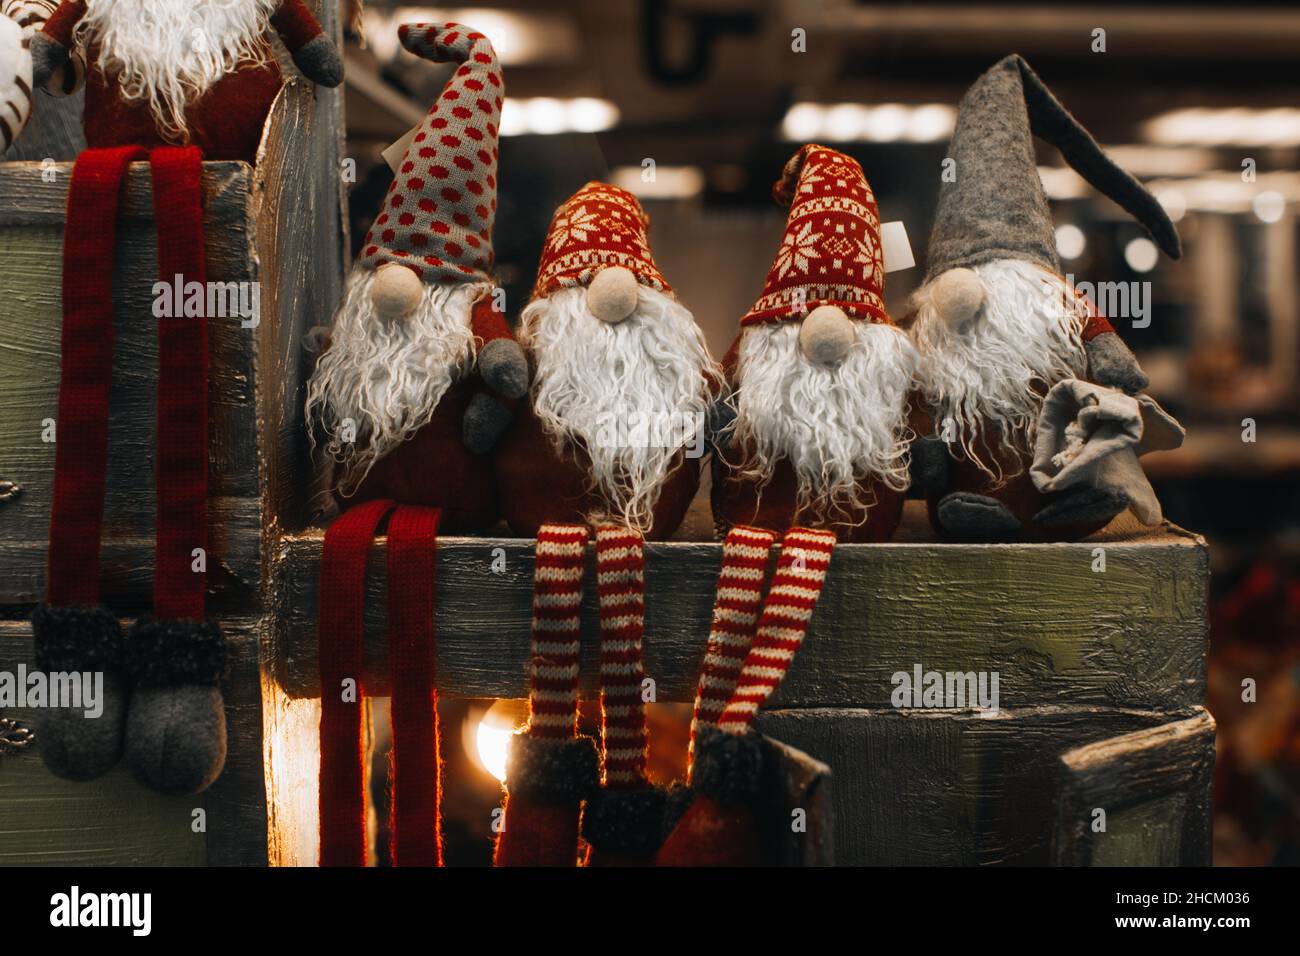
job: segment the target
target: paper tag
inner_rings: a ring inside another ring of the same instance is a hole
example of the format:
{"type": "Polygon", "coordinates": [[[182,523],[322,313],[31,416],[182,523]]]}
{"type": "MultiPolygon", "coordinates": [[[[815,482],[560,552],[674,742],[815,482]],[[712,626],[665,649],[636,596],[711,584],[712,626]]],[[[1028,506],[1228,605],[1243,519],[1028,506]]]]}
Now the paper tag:
{"type": "Polygon", "coordinates": [[[903,221],[894,221],[881,224],[880,237],[884,271],[888,273],[915,267],[915,261],[903,221]]]}
{"type": "Polygon", "coordinates": [[[382,157],[396,175],[399,171],[400,164],[420,127],[421,123],[412,128],[399,139],[382,151],[382,157]]]}

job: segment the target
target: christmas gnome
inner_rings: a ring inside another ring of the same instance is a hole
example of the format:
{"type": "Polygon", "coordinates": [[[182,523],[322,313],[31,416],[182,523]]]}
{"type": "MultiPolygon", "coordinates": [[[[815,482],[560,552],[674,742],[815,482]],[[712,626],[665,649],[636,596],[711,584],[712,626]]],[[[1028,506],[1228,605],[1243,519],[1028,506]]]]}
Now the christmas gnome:
{"type": "MultiPolygon", "coordinates": [[[[10,148],[29,120],[34,104],[31,43],[32,38],[59,6],[59,0],[0,0],[0,154],[10,148]]],[[[46,91],[55,96],[68,96],[84,86],[85,72],[85,58],[77,53],[71,56],[65,66],[52,74],[45,87],[46,91]]]]}
{"type": "Polygon", "coordinates": [[[722,364],[730,387],[717,434],[712,503],[718,529],[750,525],[781,531],[800,523],[832,529],[842,541],[884,541],[892,537],[901,517],[904,493],[909,486],[909,392],[917,362],[915,350],[887,313],[883,297],[884,272],[876,200],[857,160],[824,146],[805,145],[792,157],[772,191],[777,202],[790,208],[784,236],[760,298],[742,319],[740,331],[722,364]]]}
{"type": "Polygon", "coordinates": [[[62,279],[63,314],[59,425],[48,551],[47,600],[32,613],[37,660],[46,671],[102,671],[105,675],[104,714],[91,720],[75,709],[50,712],[41,735],[42,756],[54,774],[82,781],[101,775],[124,753],[137,778],[164,792],[195,793],[212,784],[225,765],[226,731],[220,680],[227,650],[219,625],[205,615],[205,564],[195,557],[207,551],[208,411],[207,316],[182,315],[160,318],[156,437],[156,544],[152,613],[138,617],[125,639],[116,616],[100,602],[100,564],[112,359],[115,228],[122,182],[130,162],[147,159],[151,167],[160,280],[205,283],[201,180],[202,158],[252,160],[268,106],[283,81],[264,36],[273,21],[300,64],[316,79],[336,85],[342,77],[337,52],[301,1],[203,0],[182,4],[150,0],[64,0],[32,39],[33,82],[42,87],[80,46],[88,64],[85,123],[89,145],[74,165],[68,194],[62,279]]]}
{"type": "Polygon", "coordinates": [[[531,402],[503,438],[495,466],[505,514],[515,532],[537,536],[529,725],[510,742],[505,823],[495,851],[498,865],[573,865],[578,854],[579,810],[590,865],[650,864],[662,835],[663,793],[648,784],[641,645],[644,622],[643,537],[664,538],[677,529],[698,486],[698,445],[718,378],[698,327],[655,265],[647,239],[648,217],[633,195],[609,184],[590,182],[558,208],[548,232],[532,299],[522,314],[521,335],[534,369],[531,402]],[[602,760],[588,738],[577,737],[579,626],[586,544],[594,526],[601,639],[602,760]],[[604,786],[597,788],[598,763],[604,786]]]}
{"type": "Polygon", "coordinates": [[[338,50],[302,0],[91,0],[64,0],[31,41],[34,84],[41,87],[80,48],[88,61],[84,123],[88,147],[194,145],[207,160],[241,159],[253,163],[269,108],[284,82],[267,34],[273,26],[301,73],[320,86],[335,87],[343,81],[343,66],[338,50]]]}
{"type": "Polygon", "coordinates": [[[527,363],[500,310],[503,301],[492,278],[492,236],[497,204],[498,127],[504,89],[501,67],[486,35],[458,23],[403,25],[398,34],[406,49],[433,62],[458,65],[413,136],[379,215],[367,236],[308,386],[307,419],[324,435],[335,466],[333,483],[347,508],[326,530],[321,565],[320,666],[323,691],[320,730],[320,864],[364,866],[366,849],[361,695],[338,692],[361,675],[366,554],[377,532],[387,529],[388,620],[392,695],[392,860],[398,866],[440,864],[440,773],[436,693],[434,615],[437,534],[482,529],[498,519],[489,452],[528,383],[527,363]]]}
{"type": "Polygon", "coordinates": [[[963,98],[948,153],[955,162],[955,181],[942,183],[923,285],[914,294],[904,323],[920,354],[918,403],[934,424],[913,447],[914,480],[928,496],[932,524],[944,536],[976,540],[1080,538],[1102,527],[1129,504],[1121,489],[1080,484],[1054,494],[1041,494],[1028,474],[1037,423],[1045,394],[1063,380],[1084,379],[1133,394],[1148,384],[1135,358],[1106,319],[1062,276],[1049,208],[1036,167],[1032,136],[1053,144],[1081,176],[1137,219],[1166,254],[1177,259],[1182,251],[1176,229],[1154,196],[1108,157],[1019,55],[1010,55],[978,78],[963,98]]]}

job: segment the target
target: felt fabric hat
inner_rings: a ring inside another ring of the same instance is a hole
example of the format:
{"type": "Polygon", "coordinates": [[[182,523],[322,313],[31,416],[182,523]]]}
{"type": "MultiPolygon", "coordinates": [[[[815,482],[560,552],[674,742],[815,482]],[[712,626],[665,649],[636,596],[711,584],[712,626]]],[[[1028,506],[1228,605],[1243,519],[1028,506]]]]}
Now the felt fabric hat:
{"type": "Polygon", "coordinates": [[[1004,258],[1028,261],[1059,274],[1052,218],[1037,169],[1031,133],[1052,144],[1084,179],[1139,220],[1165,254],[1178,259],[1182,250],[1175,227],[1154,196],[1106,155],[1092,137],[1061,104],[1022,57],[1013,53],[1001,60],[974,82],[962,99],[948,154],[955,163],[955,179],[942,182],[930,242],[925,282],[952,268],[969,267],[1004,258]]]}
{"type": "Polygon", "coordinates": [[[488,280],[494,257],[491,241],[497,203],[498,132],[504,86],[500,64],[487,36],[457,23],[441,25],[410,24],[400,27],[400,40],[409,51],[433,62],[452,62],[460,64],[425,117],[406,151],[381,212],[365,239],[360,264],[373,269],[390,262],[409,266],[425,281],[444,283],[488,280]]]}
{"type": "Polygon", "coordinates": [[[879,233],[879,214],[874,195],[858,161],[828,147],[811,144],[803,146],[788,162],[773,189],[773,198],[790,209],[783,239],[766,281],[761,297],[741,320],[742,325],[787,320],[797,321],[822,304],[839,307],[850,317],[890,323],[883,299],[884,268],[879,233]]]}
{"type": "Polygon", "coordinates": [[[648,242],[649,217],[635,197],[626,190],[602,182],[588,182],[557,209],[548,230],[533,292],[533,298],[543,297],[561,287],[586,287],[603,268],[620,266],[630,271],[639,283],[661,292],[672,292],[655,263],[648,242]]]}

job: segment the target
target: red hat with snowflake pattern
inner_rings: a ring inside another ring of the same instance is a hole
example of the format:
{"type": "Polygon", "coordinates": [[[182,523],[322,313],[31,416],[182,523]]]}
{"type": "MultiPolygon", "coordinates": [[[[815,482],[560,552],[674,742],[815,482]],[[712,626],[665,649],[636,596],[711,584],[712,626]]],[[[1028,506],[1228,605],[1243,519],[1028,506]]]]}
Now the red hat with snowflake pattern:
{"type": "Polygon", "coordinates": [[[533,298],[545,296],[560,287],[586,287],[601,269],[612,266],[621,266],[631,271],[639,283],[661,292],[672,291],[655,264],[648,242],[649,218],[635,196],[621,188],[601,182],[588,182],[558,208],[548,229],[533,292],[533,298]]]}
{"type": "Polygon", "coordinates": [[[440,283],[488,281],[494,258],[491,240],[497,204],[498,131],[504,91],[501,66],[487,36],[454,22],[443,25],[405,24],[399,30],[400,41],[409,51],[430,61],[462,64],[449,79],[410,143],[379,215],[367,235],[359,262],[370,269],[389,262],[410,266],[424,281],[440,283]]]}
{"type": "Polygon", "coordinates": [[[782,243],[767,277],[762,295],[741,321],[742,325],[800,319],[821,305],[837,306],[851,318],[890,324],[883,297],[884,268],[880,240],[879,214],[874,195],[858,161],[826,146],[804,145],[786,165],[772,192],[778,204],[791,206],[782,243]]]}

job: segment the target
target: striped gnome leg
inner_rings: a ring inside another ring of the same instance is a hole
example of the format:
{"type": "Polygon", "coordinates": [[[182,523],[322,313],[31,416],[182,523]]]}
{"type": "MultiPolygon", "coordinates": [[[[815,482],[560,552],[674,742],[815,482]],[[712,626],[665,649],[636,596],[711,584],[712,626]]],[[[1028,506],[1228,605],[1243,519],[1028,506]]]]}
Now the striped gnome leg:
{"type": "Polygon", "coordinates": [[[755,637],[736,682],[736,688],[714,727],[703,727],[698,734],[692,776],[695,797],[666,840],[656,860],[660,866],[715,866],[759,865],[763,856],[756,809],[763,769],[761,737],[751,729],[759,709],[779,687],[801,645],[822,590],[836,539],[832,532],[793,528],[783,536],[781,554],[765,601],[755,637]]]}
{"type": "Polygon", "coordinates": [[[643,692],[644,572],[644,541],[640,532],[608,524],[597,529],[596,554],[601,633],[600,658],[602,732],[603,788],[589,797],[583,812],[582,833],[590,848],[586,862],[588,866],[651,865],[662,838],[666,794],[662,788],[651,786],[646,775],[648,740],[643,692]]]}
{"type": "Polygon", "coordinates": [[[577,736],[580,621],[587,527],[574,525],[543,525],[538,532],[535,558],[529,722],[525,730],[511,738],[507,760],[506,798],[503,825],[497,839],[494,860],[496,866],[576,866],[581,802],[597,788],[598,762],[593,740],[577,736]]]}

